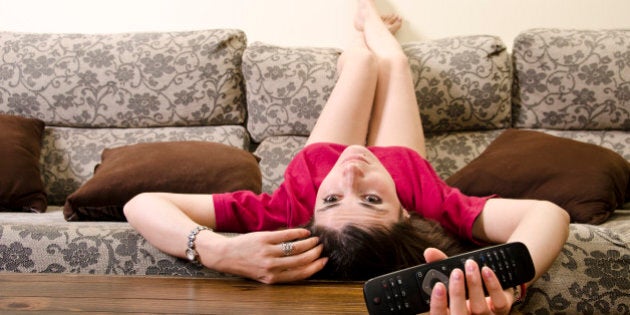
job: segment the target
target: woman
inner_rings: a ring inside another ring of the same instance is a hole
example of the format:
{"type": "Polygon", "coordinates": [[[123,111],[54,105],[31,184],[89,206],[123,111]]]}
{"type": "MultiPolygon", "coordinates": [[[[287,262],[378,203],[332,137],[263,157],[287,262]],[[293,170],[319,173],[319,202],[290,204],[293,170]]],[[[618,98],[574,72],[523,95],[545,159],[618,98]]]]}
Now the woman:
{"type": "MultiPolygon", "coordinates": [[[[350,227],[371,234],[380,231],[394,243],[407,243],[391,237],[390,229],[418,215],[437,221],[447,231],[463,239],[479,243],[498,243],[521,241],[527,245],[534,261],[537,278],[547,270],[561,249],[568,234],[568,215],[552,203],[542,201],[468,197],[445,185],[426,162],[424,136],[407,58],[393,35],[402,25],[398,16],[380,17],[372,0],[360,0],[354,23],[355,33],[351,44],[340,56],[338,64],[339,78],[304,148],[288,166],[283,184],[272,195],[244,192],[210,195],[189,195],[158,193],[144,193],[133,198],[125,207],[126,218],[149,242],[169,254],[198,261],[209,268],[250,278],[266,283],[286,282],[305,279],[323,270],[332,257],[323,256],[323,244],[333,244],[311,235],[310,229],[298,228],[311,221],[311,230],[324,234],[342,233],[350,227]],[[211,230],[248,232],[229,239],[211,230]]],[[[456,269],[451,275],[448,293],[442,283],[435,284],[431,300],[431,312],[456,314],[485,312],[508,313],[514,300],[513,289],[502,290],[493,272],[486,267],[480,268],[472,261],[467,261],[464,271],[456,269]],[[488,287],[489,297],[484,297],[482,282],[488,287]],[[469,298],[467,302],[464,288],[467,284],[469,298]]],[[[420,250],[422,261],[436,261],[447,256],[439,249],[420,250]]],[[[325,249],[327,254],[348,249],[325,249]]],[[[410,258],[407,264],[421,263],[410,258]]],[[[436,230],[429,224],[429,231],[436,230]]]]}

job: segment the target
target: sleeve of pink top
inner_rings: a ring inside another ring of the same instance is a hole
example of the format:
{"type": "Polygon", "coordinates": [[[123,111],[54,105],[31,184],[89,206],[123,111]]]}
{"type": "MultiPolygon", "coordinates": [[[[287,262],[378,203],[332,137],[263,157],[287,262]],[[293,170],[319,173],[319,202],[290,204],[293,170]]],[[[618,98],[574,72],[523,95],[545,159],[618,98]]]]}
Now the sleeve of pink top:
{"type": "Polygon", "coordinates": [[[476,220],[481,213],[488,199],[496,196],[477,197],[464,195],[459,189],[451,187],[442,181],[439,182],[442,187],[443,209],[442,214],[438,220],[446,229],[462,237],[479,244],[479,241],[475,239],[472,233],[473,226],[476,220]]]}
{"type": "Polygon", "coordinates": [[[257,194],[250,191],[238,191],[236,192],[217,194],[213,195],[213,200],[215,209],[216,227],[217,231],[242,233],[256,231],[274,230],[286,226],[286,211],[280,211],[286,209],[286,205],[277,206],[273,203],[282,199],[274,198],[267,194],[257,194]]]}

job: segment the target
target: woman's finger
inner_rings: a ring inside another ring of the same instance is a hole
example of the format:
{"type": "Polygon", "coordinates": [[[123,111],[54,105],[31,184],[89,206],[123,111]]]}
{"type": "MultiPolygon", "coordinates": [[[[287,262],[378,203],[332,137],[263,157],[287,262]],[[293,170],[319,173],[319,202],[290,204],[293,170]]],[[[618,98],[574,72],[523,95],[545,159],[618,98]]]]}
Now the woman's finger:
{"type": "Polygon", "coordinates": [[[423,255],[427,263],[442,260],[448,257],[447,256],[447,255],[440,250],[435,248],[429,247],[423,252],[423,255]]]}
{"type": "Polygon", "coordinates": [[[314,248],[319,244],[319,237],[310,237],[308,238],[296,241],[291,241],[283,242],[277,245],[276,246],[278,250],[278,256],[280,257],[284,256],[285,257],[298,255],[314,248]]]}
{"type": "Polygon", "coordinates": [[[449,280],[448,294],[449,298],[449,302],[450,314],[467,314],[468,310],[467,309],[466,296],[464,274],[461,269],[454,269],[451,273],[449,280]]]}
{"type": "Polygon", "coordinates": [[[448,304],[446,287],[442,282],[437,282],[434,286],[431,293],[430,304],[430,315],[444,315],[448,314],[448,304]]]}
{"type": "Polygon", "coordinates": [[[275,270],[283,271],[303,267],[301,266],[307,265],[320,258],[323,249],[323,245],[320,244],[303,252],[302,253],[290,256],[284,256],[275,258],[274,267],[275,270]]]}
{"type": "Polygon", "coordinates": [[[465,262],[465,267],[466,283],[468,291],[469,306],[470,310],[473,314],[481,314],[488,313],[488,306],[486,301],[484,292],[483,287],[483,281],[477,263],[470,259],[465,262]]]}
{"type": "Polygon", "coordinates": [[[301,228],[295,228],[293,229],[288,229],[269,232],[262,232],[266,234],[266,238],[267,242],[274,244],[279,244],[283,242],[288,242],[309,237],[311,233],[309,230],[301,228]]]}
{"type": "Polygon", "coordinates": [[[496,314],[508,314],[511,308],[512,301],[507,299],[508,297],[503,290],[499,281],[495,274],[491,269],[487,267],[483,267],[481,271],[483,278],[484,283],[488,291],[491,303],[490,307],[492,311],[496,314]]]}
{"type": "Polygon", "coordinates": [[[271,279],[271,282],[266,283],[282,283],[303,280],[308,278],[322,269],[323,269],[329,258],[319,258],[307,264],[303,264],[294,268],[286,269],[277,272],[272,276],[267,279],[271,279]]]}

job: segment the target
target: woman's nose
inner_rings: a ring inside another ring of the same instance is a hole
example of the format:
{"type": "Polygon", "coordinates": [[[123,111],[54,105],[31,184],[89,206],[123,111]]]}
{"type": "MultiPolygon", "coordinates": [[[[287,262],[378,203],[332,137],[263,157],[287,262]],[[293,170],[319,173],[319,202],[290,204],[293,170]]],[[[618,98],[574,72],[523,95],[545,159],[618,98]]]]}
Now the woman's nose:
{"type": "Polygon", "coordinates": [[[363,172],[359,166],[354,163],[350,163],[346,164],[343,170],[343,177],[345,182],[348,187],[354,187],[355,184],[356,186],[357,179],[363,176],[363,172]]]}

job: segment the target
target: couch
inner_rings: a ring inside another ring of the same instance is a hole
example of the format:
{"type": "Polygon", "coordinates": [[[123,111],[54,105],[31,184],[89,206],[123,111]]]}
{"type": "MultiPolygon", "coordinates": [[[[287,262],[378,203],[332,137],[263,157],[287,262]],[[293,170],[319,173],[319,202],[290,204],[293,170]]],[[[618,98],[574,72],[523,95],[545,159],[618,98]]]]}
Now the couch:
{"type": "MultiPolygon", "coordinates": [[[[16,197],[25,186],[15,205],[3,205],[0,214],[0,272],[183,276],[188,277],[233,277],[160,253],[128,225],[119,211],[127,193],[147,189],[143,185],[158,180],[167,168],[190,165],[180,156],[165,166],[151,164],[170,153],[158,148],[158,155],[143,159],[144,154],[132,155],[145,163],[118,177],[138,181],[137,187],[126,187],[105,174],[106,152],[143,143],[182,142],[219,143],[232,150],[252,152],[260,169],[249,172],[263,181],[251,188],[269,192],[279,185],[288,162],[302,147],[335,82],[335,65],[339,49],[314,47],[280,47],[258,42],[249,43],[241,30],[221,29],[170,33],[94,34],[36,34],[0,32],[0,114],[6,115],[0,143],[5,149],[0,185],[3,198],[16,197]],[[28,147],[10,132],[16,116],[29,118],[19,122],[30,140],[28,147]],[[109,185],[81,191],[98,176],[109,185]],[[30,152],[22,160],[11,145],[30,152]]],[[[514,309],[524,313],[630,313],[630,207],[627,188],[630,153],[630,30],[581,30],[531,29],[519,34],[510,50],[495,35],[463,36],[402,44],[410,62],[427,139],[428,158],[441,177],[469,192],[464,181],[494,183],[523,167],[539,167],[547,161],[567,180],[534,191],[532,182],[513,184],[522,177],[507,179],[498,189],[522,186],[516,197],[554,191],[570,194],[567,205],[579,204],[571,215],[570,236],[551,269],[529,289],[526,300],[514,309]],[[495,175],[483,168],[500,164],[484,151],[509,130],[543,139],[526,143],[524,152],[518,143],[507,138],[508,148],[498,153],[500,161],[512,161],[495,175]],[[610,158],[615,166],[586,171],[593,164],[610,158]],[[577,143],[590,145],[583,151],[563,151],[577,143]],[[591,190],[604,189],[605,197],[589,195],[591,190]],[[550,139],[548,147],[535,146],[550,139]],[[570,141],[556,145],[558,138],[570,141]]],[[[178,178],[167,177],[178,187],[192,187],[178,178]]],[[[183,178],[195,177],[195,165],[191,165],[183,178]]],[[[208,163],[227,163],[208,153],[208,163]]],[[[228,171],[211,178],[235,178],[228,171]]],[[[536,171],[533,177],[524,180],[536,180],[542,171],[536,171]]]]}

